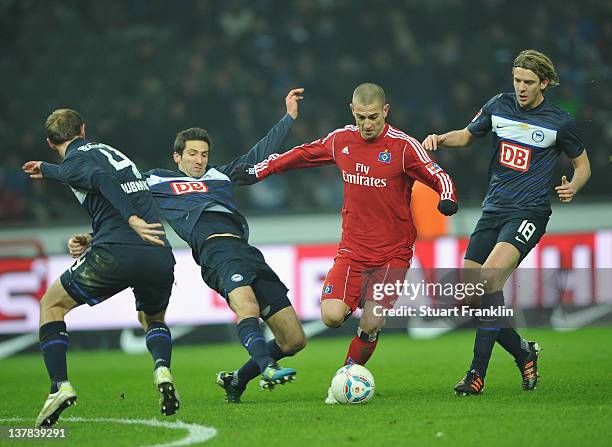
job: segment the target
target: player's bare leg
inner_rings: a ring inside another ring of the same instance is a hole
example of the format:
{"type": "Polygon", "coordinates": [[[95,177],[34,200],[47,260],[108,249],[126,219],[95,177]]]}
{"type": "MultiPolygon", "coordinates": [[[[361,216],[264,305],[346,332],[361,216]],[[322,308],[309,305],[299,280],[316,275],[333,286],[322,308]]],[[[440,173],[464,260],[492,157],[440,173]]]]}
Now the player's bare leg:
{"type": "Polygon", "coordinates": [[[373,353],[377,345],[379,333],[385,322],[385,317],[375,314],[374,309],[380,304],[371,300],[366,300],[359,323],[356,335],[351,342],[344,364],[356,363],[361,365],[365,365],[373,353]]]}
{"type": "Polygon", "coordinates": [[[138,311],[138,318],[147,336],[145,336],[147,348],[151,354],[154,362],[154,383],[160,395],[159,403],[161,413],[167,416],[176,413],[180,406],[180,399],[170,369],[172,346],[172,341],[170,329],[165,323],[165,309],[158,313],[150,315],[142,311],[138,311]]]}
{"type": "MultiPolygon", "coordinates": [[[[347,355],[344,364],[357,363],[363,365],[368,361],[377,345],[378,335],[385,321],[384,317],[375,315],[374,310],[377,303],[369,300],[365,303],[359,323],[357,334],[350,343],[347,355]]],[[[341,300],[326,299],[321,302],[321,312],[323,322],[329,327],[340,327],[352,313],[349,307],[341,300]]],[[[329,387],[327,396],[325,400],[325,404],[333,404],[337,403],[329,387]]]]}
{"type": "Polygon", "coordinates": [[[341,299],[326,299],[321,302],[320,308],[322,321],[327,327],[334,328],[340,327],[352,313],[350,308],[341,299]]]}
{"type": "Polygon", "coordinates": [[[276,343],[281,350],[288,356],[293,355],[303,349],[306,345],[307,339],[301,324],[293,307],[287,307],[282,309],[270,317],[266,322],[270,328],[275,337],[276,343]]]}
{"type": "Polygon", "coordinates": [[[66,354],[68,347],[68,335],[64,320],[65,316],[70,310],[80,305],[66,292],[59,279],[52,284],[43,297],[40,303],[40,326],[39,335],[41,349],[51,382],[51,391],[35,423],[36,427],[49,426],[55,424],[63,410],[76,403],[76,392],[68,380],[67,373],[66,354]]]}

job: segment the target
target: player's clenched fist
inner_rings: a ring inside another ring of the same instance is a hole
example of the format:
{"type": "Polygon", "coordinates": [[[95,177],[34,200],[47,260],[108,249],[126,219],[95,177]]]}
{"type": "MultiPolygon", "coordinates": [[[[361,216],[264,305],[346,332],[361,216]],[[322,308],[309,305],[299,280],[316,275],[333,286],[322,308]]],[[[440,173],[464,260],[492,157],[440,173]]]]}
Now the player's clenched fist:
{"type": "Polygon", "coordinates": [[[437,150],[438,146],[438,145],[442,145],[441,136],[436,134],[431,134],[426,137],[426,139],[422,142],[422,146],[427,150],[429,150],[433,151],[437,150]]]}
{"type": "Polygon", "coordinates": [[[438,209],[440,213],[446,216],[451,216],[458,212],[458,206],[457,202],[447,199],[439,201],[438,209]]]}
{"type": "Polygon", "coordinates": [[[250,164],[239,164],[231,171],[230,176],[232,183],[237,186],[243,186],[250,185],[256,183],[260,180],[257,176],[256,171],[254,165],[250,164]]]}
{"type": "Polygon", "coordinates": [[[72,237],[68,242],[67,246],[70,254],[73,258],[78,258],[84,254],[91,244],[93,238],[91,234],[77,234],[72,237]]]}

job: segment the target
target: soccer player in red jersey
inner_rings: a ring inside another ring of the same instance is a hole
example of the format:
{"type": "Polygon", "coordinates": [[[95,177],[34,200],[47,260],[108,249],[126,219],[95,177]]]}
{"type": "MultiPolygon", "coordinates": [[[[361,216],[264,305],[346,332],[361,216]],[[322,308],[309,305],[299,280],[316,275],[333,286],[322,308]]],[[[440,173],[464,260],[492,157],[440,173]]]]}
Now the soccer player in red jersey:
{"type": "MultiPolygon", "coordinates": [[[[275,154],[257,165],[241,165],[234,170],[231,177],[236,184],[252,184],[272,174],[297,169],[336,164],[344,180],[344,196],[342,236],[337,255],[324,283],[321,298],[321,313],[323,322],[330,328],[340,327],[357,308],[363,308],[356,335],[351,342],[345,362],[365,365],[376,347],[380,330],[384,323],[384,316],[374,310],[376,306],[392,307],[398,295],[388,295],[381,301],[371,300],[373,284],[391,284],[403,280],[411,261],[416,233],[411,217],[410,202],[412,185],[417,180],[433,188],[440,194],[439,211],[446,215],[453,215],[458,209],[454,186],[450,176],[432,160],[417,140],[385,122],[390,108],[386,102],[384,90],[377,84],[363,83],[355,89],[350,106],[356,123],[333,131],[325,137],[310,143],[298,146],[282,154],[275,154]]],[[[329,392],[325,403],[337,403],[329,392]]]]}

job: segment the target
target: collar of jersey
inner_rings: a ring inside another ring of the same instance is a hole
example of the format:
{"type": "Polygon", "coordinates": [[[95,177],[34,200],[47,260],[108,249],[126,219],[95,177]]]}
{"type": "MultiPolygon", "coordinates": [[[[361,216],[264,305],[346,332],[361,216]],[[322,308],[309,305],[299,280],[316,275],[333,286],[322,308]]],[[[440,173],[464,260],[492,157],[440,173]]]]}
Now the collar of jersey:
{"type": "Polygon", "coordinates": [[[76,149],[88,143],[86,139],[82,137],[78,137],[69,144],[66,150],[66,155],[71,151],[76,149]]]}

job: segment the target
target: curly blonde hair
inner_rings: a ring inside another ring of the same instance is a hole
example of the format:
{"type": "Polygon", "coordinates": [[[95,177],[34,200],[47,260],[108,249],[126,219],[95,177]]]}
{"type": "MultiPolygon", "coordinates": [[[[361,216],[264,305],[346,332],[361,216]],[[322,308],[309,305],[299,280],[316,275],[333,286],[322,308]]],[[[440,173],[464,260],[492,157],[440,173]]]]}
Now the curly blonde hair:
{"type": "Polygon", "coordinates": [[[518,67],[530,70],[534,72],[538,76],[541,81],[545,79],[549,81],[548,86],[553,87],[559,85],[560,80],[555,70],[555,68],[550,58],[538,51],[530,49],[520,52],[514,60],[513,65],[513,70],[518,67]]]}

